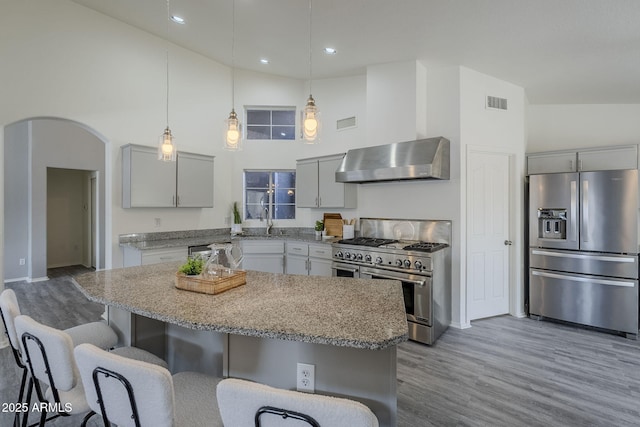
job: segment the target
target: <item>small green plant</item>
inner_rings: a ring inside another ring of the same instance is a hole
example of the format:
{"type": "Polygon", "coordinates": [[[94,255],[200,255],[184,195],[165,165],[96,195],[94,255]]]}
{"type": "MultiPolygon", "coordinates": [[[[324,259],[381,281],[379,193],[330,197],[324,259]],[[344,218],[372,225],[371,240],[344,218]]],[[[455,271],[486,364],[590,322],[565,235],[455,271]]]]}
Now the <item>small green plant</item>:
{"type": "Polygon", "coordinates": [[[324,230],[324,222],[319,220],[315,222],[315,231],[320,231],[324,230]]]}
{"type": "Polygon", "coordinates": [[[204,264],[204,260],[199,256],[187,258],[187,262],[180,267],[179,271],[187,275],[197,275],[201,273],[203,269],[204,264]]]}
{"type": "Polygon", "coordinates": [[[241,224],[242,222],[241,216],[238,207],[237,202],[234,202],[233,205],[233,210],[234,224],[241,224]]]}

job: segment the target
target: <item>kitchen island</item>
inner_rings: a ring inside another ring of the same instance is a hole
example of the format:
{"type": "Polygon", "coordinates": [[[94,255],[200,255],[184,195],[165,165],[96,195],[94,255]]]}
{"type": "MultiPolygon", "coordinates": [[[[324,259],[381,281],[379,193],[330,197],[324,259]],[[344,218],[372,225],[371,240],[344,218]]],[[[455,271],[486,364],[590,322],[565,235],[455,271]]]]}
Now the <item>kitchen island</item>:
{"type": "Polygon", "coordinates": [[[363,402],[373,410],[382,426],[396,426],[396,345],[407,339],[407,325],[401,286],[397,281],[287,275],[247,271],[247,284],[214,296],[174,288],[174,278],[180,262],[102,271],[75,277],[76,284],[88,299],[107,305],[109,322],[118,333],[122,345],[135,345],[153,352],[167,360],[172,371],[196,370],[217,375],[244,378],[282,388],[296,389],[297,362],[315,365],[315,390],[320,393],[344,396],[363,402]]]}

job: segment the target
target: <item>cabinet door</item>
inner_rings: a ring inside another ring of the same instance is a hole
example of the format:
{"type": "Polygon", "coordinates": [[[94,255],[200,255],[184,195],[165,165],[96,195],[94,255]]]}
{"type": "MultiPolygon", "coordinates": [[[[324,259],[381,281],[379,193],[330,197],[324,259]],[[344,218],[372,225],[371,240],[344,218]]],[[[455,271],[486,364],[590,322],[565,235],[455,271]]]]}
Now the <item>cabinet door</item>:
{"type": "Polygon", "coordinates": [[[301,161],[297,163],[296,170],[296,206],[311,208],[318,207],[318,163],[316,159],[311,161],[301,161]]]}
{"type": "Polygon", "coordinates": [[[322,160],[318,162],[318,179],[319,207],[333,208],[334,207],[344,207],[345,203],[345,184],[335,181],[335,171],[340,165],[342,159],[340,157],[336,159],[332,159],[322,160]]]}
{"type": "Polygon", "coordinates": [[[214,170],[213,157],[179,152],[177,160],[177,207],[213,207],[214,170]]]}
{"type": "Polygon", "coordinates": [[[555,153],[531,154],[527,156],[527,175],[550,173],[567,172],[573,172],[577,171],[576,152],[570,152],[568,153],[555,153]]]}
{"type": "Polygon", "coordinates": [[[308,258],[303,256],[299,256],[287,254],[286,263],[286,273],[289,274],[308,275],[308,258]]]}
{"type": "Polygon", "coordinates": [[[580,171],[620,170],[633,169],[638,169],[638,153],[637,146],[622,147],[610,148],[599,150],[591,150],[578,152],[578,166],[580,171]]]}
{"type": "Polygon", "coordinates": [[[316,276],[324,276],[328,277],[332,276],[332,268],[331,270],[332,261],[330,260],[319,258],[309,258],[309,275],[316,276]]]}
{"type": "Polygon", "coordinates": [[[242,264],[242,269],[273,273],[283,273],[284,269],[284,254],[252,254],[246,255],[245,253],[242,264]]]}
{"type": "Polygon", "coordinates": [[[157,152],[155,148],[129,145],[124,147],[122,152],[123,166],[123,208],[146,207],[174,207],[176,190],[176,164],[172,162],[162,162],[157,159],[157,152]]]}

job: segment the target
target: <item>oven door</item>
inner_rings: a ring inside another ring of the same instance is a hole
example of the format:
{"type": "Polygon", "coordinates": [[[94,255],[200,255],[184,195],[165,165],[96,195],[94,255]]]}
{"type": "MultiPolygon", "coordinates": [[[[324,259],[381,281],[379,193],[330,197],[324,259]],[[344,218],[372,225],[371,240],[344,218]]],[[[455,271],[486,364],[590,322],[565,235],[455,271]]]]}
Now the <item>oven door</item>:
{"type": "Polygon", "coordinates": [[[357,265],[345,263],[333,262],[331,267],[332,269],[332,276],[337,277],[360,278],[360,267],[357,265]]]}
{"type": "Polygon", "coordinates": [[[389,279],[401,281],[403,291],[407,320],[413,322],[429,326],[432,326],[432,278],[429,276],[418,275],[367,267],[362,267],[360,273],[360,278],[371,279],[389,279]]]}

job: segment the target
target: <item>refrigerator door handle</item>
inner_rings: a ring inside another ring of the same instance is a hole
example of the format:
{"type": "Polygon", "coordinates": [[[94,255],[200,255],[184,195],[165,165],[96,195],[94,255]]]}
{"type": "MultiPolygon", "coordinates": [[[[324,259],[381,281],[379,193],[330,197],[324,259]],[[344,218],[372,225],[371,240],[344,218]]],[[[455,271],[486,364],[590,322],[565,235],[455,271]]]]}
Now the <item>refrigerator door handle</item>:
{"type": "Polygon", "coordinates": [[[532,275],[537,276],[552,278],[570,281],[579,282],[583,282],[601,285],[611,286],[626,287],[634,287],[636,283],[631,282],[612,280],[597,279],[574,276],[533,270],[531,272],[532,275]]]}
{"type": "Polygon", "coordinates": [[[585,178],[582,182],[582,208],[581,239],[582,241],[587,242],[589,241],[588,229],[589,227],[589,182],[585,178]]]}
{"type": "Polygon", "coordinates": [[[577,183],[575,179],[570,182],[570,190],[571,194],[570,205],[570,224],[568,240],[571,241],[577,241],[577,219],[578,221],[577,212],[577,183]]]}
{"type": "Polygon", "coordinates": [[[533,250],[531,252],[532,255],[539,255],[555,257],[563,258],[580,259],[585,259],[597,261],[619,262],[626,263],[632,263],[636,261],[636,258],[632,257],[617,257],[598,255],[574,254],[553,252],[549,251],[539,250],[533,250]]]}

